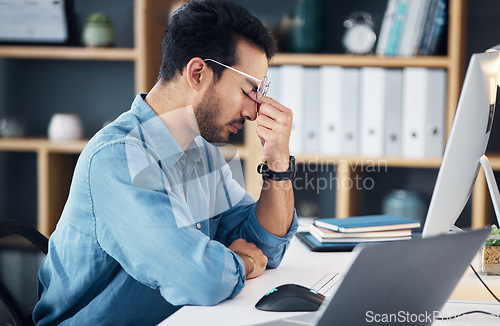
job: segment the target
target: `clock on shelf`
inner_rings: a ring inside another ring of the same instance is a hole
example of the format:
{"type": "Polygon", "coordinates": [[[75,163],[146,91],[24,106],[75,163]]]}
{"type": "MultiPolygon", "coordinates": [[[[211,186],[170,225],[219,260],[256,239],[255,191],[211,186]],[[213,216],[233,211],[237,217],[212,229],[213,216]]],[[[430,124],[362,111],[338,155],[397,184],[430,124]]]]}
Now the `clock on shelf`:
{"type": "Polygon", "coordinates": [[[350,14],[350,15],[344,22],[345,30],[342,39],[342,44],[346,52],[353,54],[367,54],[372,53],[377,39],[374,29],[375,25],[371,15],[366,12],[358,11],[350,14]]]}

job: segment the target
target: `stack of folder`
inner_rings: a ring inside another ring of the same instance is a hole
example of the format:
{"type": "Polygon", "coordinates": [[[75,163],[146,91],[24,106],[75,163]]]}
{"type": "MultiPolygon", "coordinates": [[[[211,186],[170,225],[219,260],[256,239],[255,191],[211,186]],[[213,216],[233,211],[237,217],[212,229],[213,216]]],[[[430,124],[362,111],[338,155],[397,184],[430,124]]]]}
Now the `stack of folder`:
{"type": "Polygon", "coordinates": [[[446,130],[445,125],[446,116],[447,72],[444,68],[414,67],[395,68],[381,67],[350,67],[334,66],[308,67],[296,65],[269,66],[268,77],[271,83],[268,95],[292,110],[294,116],[290,138],[290,152],[296,155],[303,154],[332,156],[399,157],[412,159],[441,158],[444,151],[446,130]]]}
{"type": "Polygon", "coordinates": [[[420,227],[420,221],[413,219],[391,215],[373,215],[369,216],[364,216],[344,218],[322,218],[314,220],[314,223],[310,225],[309,233],[321,243],[334,243],[355,244],[363,242],[397,241],[411,239],[412,234],[412,230],[420,227]]]}

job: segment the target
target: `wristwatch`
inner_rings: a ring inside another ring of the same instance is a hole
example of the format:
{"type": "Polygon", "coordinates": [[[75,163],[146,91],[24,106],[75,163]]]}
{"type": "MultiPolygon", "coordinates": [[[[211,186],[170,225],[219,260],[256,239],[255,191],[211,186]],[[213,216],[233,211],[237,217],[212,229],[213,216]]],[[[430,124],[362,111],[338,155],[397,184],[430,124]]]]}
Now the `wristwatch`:
{"type": "Polygon", "coordinates": [[[257,172],[262,175],[264,182],[267,178],[275,181],[292,180],[295,178],[296,172],[295,157],[290,155],[289,164],[289,170],[281,172],[277,172],[270,170],[266,162],[259,164],[257,168],[257,172]]]}

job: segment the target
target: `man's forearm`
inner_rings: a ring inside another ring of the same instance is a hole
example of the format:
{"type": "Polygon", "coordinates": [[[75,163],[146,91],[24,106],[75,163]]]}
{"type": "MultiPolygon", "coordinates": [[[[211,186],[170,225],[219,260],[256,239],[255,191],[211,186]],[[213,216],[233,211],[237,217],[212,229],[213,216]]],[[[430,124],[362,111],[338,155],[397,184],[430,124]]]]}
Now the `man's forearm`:
{"type": "MultiPolygon", "coordinates": [[[[256,132],[263,146],[263,156],[268,165],[269,170],[275,172],[286,172],[290,167],[290,163],[289,140],[292,126],[293,114],[291,110],[272,98],[264,96],[257,100],[255,92],[248,95],[257,103],[257,109],[258,115],[256,119],[257,125],[256,132]]],[[[267,231],[279,237],[285,236],[288,232],[293,220],[293,214],[294,202],[292,181],[288,180],[275,181],[267,178],[263,185],[260,197],[257,204],[256,211],[257,220],[267,231]]]]}
{"type": "Polygon", "coordinates": [[[279,237],[285,236],[288,232],[293,219],[294,199],[292,181],[288,180],[280,181],[274,181],[269,179],[264,182],[259,200],[258,199],[256,210],[256,216],[260,224],[269,232],[279,237]]]}

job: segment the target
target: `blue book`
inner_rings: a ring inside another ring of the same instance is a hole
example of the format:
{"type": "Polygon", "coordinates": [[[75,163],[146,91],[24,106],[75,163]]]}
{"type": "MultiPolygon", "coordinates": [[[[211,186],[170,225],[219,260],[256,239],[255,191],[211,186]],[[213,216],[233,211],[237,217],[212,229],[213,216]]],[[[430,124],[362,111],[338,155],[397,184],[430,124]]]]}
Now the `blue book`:
{"type": "Polygon", "coordinates": [[[358,232],[369,232],[420,228],[420,221],[413,219],[391,215],[369,215],[365,216],[342,218],[322,218],[314,220],[314,225],[337,232],[347,233],[358,232]]]}
{"type": "Polygon", "coordinates": [[[389,33],[385,55],[390,56],[394,56],[398,55],[399,51],[399,46],[401,41],[401,37],[403,32],[404,24],[407,18],[407,13],[409,2],[411,0],[398,0],[394,17],[393,25],[392,25],[389,33]]]}
{"type": "Polygon", "coordinates": [[[425,22],[418,49],[418,53],[421,55],[429,55],[429,44],[432,32],[433,31],[438,11],[438,1],[442,0],[430,0],[429,8],[427,13],[425,22]]]}
{"type": "Polygon", "coordinates": [[[438,50],[438,47],[443,38],[444,28],[448,22],[448,15],[446,6],[446,2],[443,0],[439,0],[439,6],[438,11],[433,31],[431,33],[431,37],[429,43],[428,55],[435,55],[438,50]]]}

